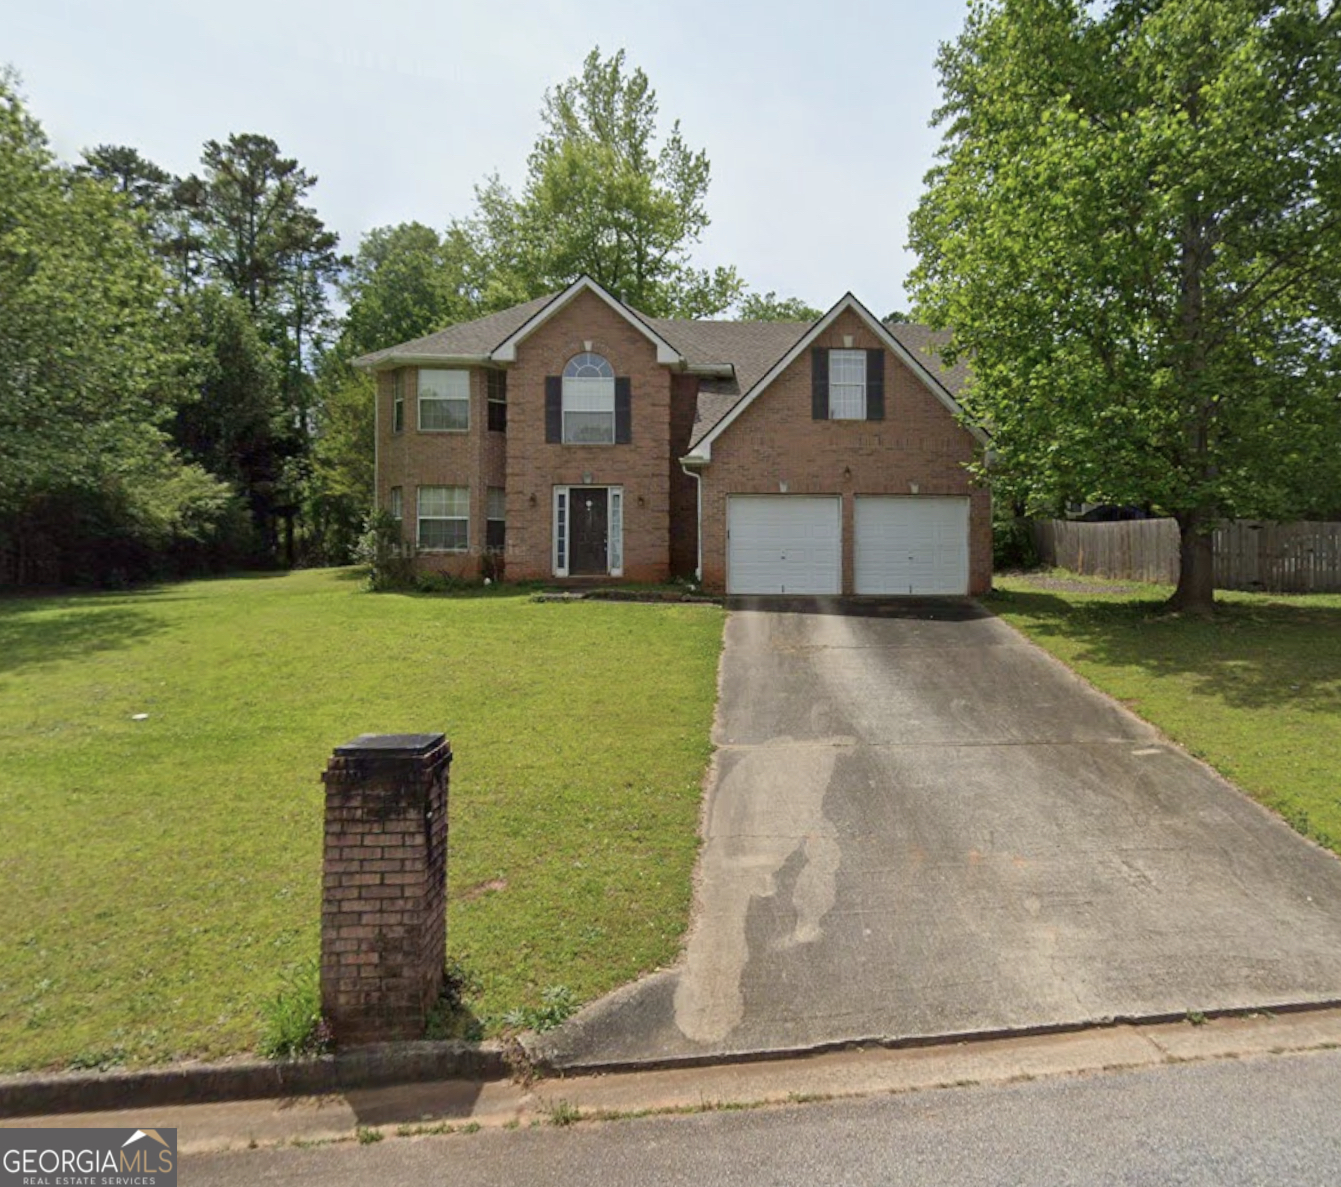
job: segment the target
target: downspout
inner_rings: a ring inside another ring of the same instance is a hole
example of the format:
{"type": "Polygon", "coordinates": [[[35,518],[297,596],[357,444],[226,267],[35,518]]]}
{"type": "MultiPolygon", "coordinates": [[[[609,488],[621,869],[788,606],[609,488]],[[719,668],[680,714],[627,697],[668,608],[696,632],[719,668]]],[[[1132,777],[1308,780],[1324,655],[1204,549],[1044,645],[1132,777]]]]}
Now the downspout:
{"type": "Polygon", "coordinates": [[[703,553],[702,500],[701,474],[695,469],[690,469],[682,458],[680,464],[683,472],[694,480],[696,484],[696,582],[701,588],[703,579],[703,553]]]}
{"type": "Polygon", "coordinates": [[[381,510],[380,498],[380,380],[379,374],[375,371],[370,372],[373,385],[374,447],[374,481],[372,494],[373,504],[369,513],[375,513],[381,510]]]}

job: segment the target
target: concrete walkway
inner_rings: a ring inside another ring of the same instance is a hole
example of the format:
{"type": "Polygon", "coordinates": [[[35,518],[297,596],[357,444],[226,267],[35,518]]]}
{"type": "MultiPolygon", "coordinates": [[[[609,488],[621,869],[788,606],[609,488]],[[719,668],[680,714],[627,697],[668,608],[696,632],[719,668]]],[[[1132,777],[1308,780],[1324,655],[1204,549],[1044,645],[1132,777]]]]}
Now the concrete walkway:
{"type": "Polygon", "coordinates": [[[728,620],[716,736],[719,750],[709,795],[696,912],[684,963],[606,998],[543,1040],[544,1054],[571,1069],[817,1048],[847,1041],[898,1040],[1341,999],[1341,862],[1304,839],[996,619],[971,603],[864,605],[810,598],[789,604],[744,602],[728,620]]]}

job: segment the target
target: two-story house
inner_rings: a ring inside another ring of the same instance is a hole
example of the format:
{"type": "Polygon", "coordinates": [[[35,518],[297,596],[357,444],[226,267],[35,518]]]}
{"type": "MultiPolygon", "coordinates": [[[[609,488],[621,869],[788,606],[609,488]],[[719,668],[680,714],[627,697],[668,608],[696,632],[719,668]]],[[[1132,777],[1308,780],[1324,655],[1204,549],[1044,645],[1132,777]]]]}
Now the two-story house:
{"type": "Polygon", "coordinates": [[[986,592],[992,576],[989,492],[972,481],[966,466],[986,439],[957,420],[964,368],[945,368],[934,353],[936,335],[920,326],[883,324],[849,293],[815,323],[677,321],[645,317],[586,277],[560,293],[365,356],[357,363],[377,376],[376,485],[378,504],[400,520],[423,568],[473,577],[490,551],[503,555],[508,579],[663,581],[673,576],[700,580],[705,589],[736,594],[965,594],[986,592]]]}

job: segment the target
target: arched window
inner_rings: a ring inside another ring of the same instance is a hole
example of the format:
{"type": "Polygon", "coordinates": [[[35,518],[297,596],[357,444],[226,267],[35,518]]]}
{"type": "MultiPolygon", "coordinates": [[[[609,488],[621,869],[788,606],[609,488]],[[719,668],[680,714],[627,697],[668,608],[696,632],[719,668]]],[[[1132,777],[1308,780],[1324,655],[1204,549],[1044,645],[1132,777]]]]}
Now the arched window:
{"type": "Polygon", "coordinates": [[[615,440],[615,375],[610,363],[602,356],[588,351],[574,356],[565,366],[562,377],[562,439],[564,443],[581,444],[613,444],[615,440]]]}

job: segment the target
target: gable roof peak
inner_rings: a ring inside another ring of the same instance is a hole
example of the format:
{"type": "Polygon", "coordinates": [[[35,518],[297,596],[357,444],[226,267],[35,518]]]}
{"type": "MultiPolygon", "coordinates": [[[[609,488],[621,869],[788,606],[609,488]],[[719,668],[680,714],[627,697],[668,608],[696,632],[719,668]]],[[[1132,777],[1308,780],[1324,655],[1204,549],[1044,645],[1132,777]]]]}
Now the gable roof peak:
{"type": "Polygon", "coordinates": [[[583,293],[591,293],[604,302],[647,338],[654,345],[658,364],[679,365],[685,364],[684,356],[654,328],[650,320],[614,295],[597,281],[584,273],[565,289],[556,295],[505,338],[490,353],[491,360],[498,362],[515,362],[517,346],[542,325],[583,293]]]}
{"type": "MultiPolygon", "coordinates": [[[[692,444],[690,454],[699,464],[710,460],[712,443],[733,423],[754,400],[833,324],[839,315],[849,310],[855,312],[887,349],[903,362],[934,396],[956,417],[962,416],[962,409],[948,388],[930,369],[927,363],[920,359],[849,290],[794,343],[735,403],[732,407],[692,444]]],[[[980,429],[969,425],[969,431],[981,442],[986,444],[987,439],[980,429]]]]}

